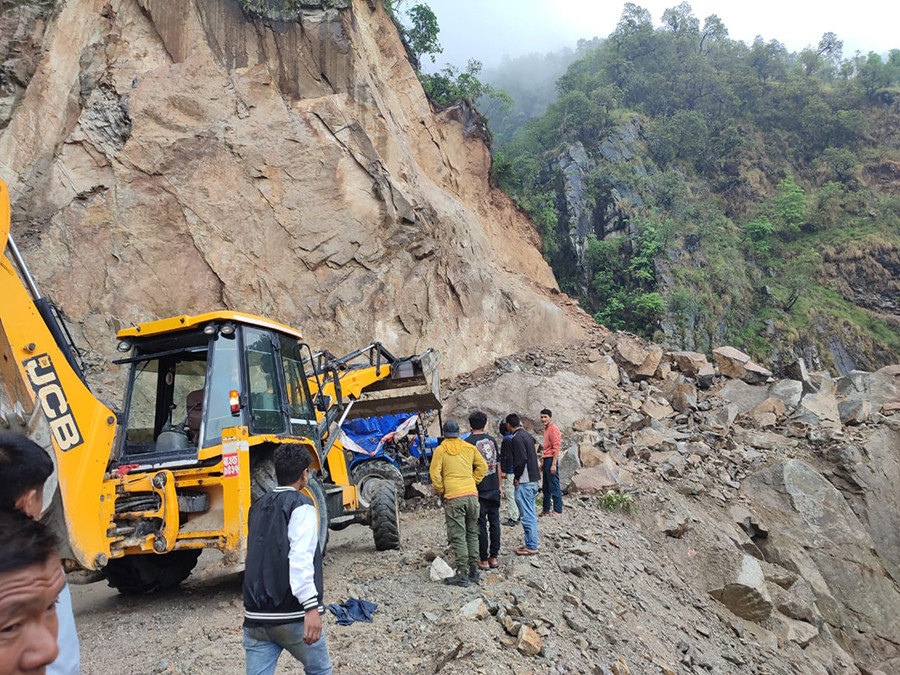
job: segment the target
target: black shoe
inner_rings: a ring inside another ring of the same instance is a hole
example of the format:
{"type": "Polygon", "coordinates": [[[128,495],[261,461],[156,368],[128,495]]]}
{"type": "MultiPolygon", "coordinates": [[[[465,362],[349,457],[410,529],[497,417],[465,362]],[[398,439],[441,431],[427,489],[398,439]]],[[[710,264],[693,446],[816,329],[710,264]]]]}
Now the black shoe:
{"type": "Polygon", "coordinates": [[[467,576],[458,574],[451,577],[444,579],[444,584],[449,585],[463,587],[467,587],[469,584],[469,579],[467,576]]]}
{"type": "Polygon", "coordinates": [[[514,520],[510,519],[508,519],[502,523],[505,526],[515,526],[519,524],[519,521],[514,520]]]}
{"type": "Polygon", "coordinates": [[[469,576],[468,577],[468,581],[473,584],[478,584],[481,580],[480,574],[476,566],[472,565],[470,568],[469,576]]]}

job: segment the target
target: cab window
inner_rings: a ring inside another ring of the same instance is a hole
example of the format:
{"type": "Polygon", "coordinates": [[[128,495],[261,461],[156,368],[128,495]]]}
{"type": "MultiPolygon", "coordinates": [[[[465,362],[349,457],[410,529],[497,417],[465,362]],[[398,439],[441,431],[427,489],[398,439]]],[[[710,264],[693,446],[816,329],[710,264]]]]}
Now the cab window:
{"type": "Polygon", "coordinates": [[[234,390],[241,391],[240,380],[239,352],[236,336],[233,332],[230,336],[219,334],[214,339],[207,396],[203,447],[220,444],[223,429],[243,424],[240,413],[233,415],[230,408],[230,392],[234,390]]]}
{"type": "Polygon", "coordinates": [[[281,346],[280,351],[290,416],[291,435],[313,438],[317,426],[315,413],[309,394],[305,373],[300,355],[299,344],[296,339],[283,335],[279,335],[281,346]]]}
{"type": "Polygon", "coordinates": [[[247,357],[247,380],[249,387],[250,430],[256,434],[285,434],[285,420],[281,403],[282,399],[274,349],[271,333],[254,328],[244,327],[244,335],[247,357]]]}

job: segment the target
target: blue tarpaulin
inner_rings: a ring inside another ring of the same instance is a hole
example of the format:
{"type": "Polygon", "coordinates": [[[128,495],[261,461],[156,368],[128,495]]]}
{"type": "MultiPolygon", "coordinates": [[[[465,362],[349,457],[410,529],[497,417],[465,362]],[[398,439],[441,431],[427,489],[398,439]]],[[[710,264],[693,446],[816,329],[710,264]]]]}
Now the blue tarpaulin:
{"type": "MultiPolygon", "coordinates": [[[[361,418],[345,421],[341,426],[342,431],[366,454],[374,455],[381,449],[380,445],[385,436],[395,431],[406,421],[415,415],[409,413],[366,418],[361,418]]],[[[421,456],[418,438],[412,437],[410,444],[410,454],[415,457],[421,456]]]]}

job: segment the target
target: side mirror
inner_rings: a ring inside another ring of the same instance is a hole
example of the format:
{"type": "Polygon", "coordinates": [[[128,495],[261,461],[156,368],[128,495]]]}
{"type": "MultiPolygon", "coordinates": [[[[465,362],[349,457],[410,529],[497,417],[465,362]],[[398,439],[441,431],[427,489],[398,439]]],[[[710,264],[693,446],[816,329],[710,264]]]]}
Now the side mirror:
{"type": "Polygon", "coordinates": [[[323,413],[327,412],[331,406],[332,398],[330,395],[325,395],[320,393],[316,397],[316,403],[315,401],[316,410],[323,413]]]}

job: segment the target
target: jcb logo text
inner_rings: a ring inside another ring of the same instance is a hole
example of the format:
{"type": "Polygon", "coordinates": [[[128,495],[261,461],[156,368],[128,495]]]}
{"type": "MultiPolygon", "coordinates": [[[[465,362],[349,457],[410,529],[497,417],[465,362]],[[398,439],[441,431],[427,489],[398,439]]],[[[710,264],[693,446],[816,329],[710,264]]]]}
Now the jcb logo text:
{"type": "Polygon", "coordinates": [[[44,354],[29,359],[23,362],[28,378],[48,420],[54,440],[61,451],[67,451],[83,443],[83,439],[75,419],[72,413],[56,372],[49,355],[44,354]]]}

